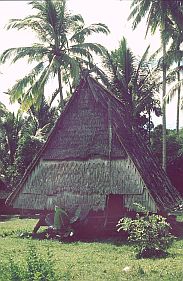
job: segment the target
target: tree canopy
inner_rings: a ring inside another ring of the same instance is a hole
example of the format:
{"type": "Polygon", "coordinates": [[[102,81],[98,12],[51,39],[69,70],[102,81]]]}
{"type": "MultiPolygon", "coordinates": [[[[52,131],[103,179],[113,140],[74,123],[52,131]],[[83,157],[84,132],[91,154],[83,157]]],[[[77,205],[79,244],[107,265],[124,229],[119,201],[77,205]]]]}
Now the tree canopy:
{"type": "Polygon", "coordinates": [[[107,26],[101,23],[93,24],[89,26],[85,26],[84,20],[81,15],[74,15],[69,12],[67,8],[67,0],[58,1],[44,0],[42,1],[32,1],[28,3],[37,12],[32,15],[28,16],[23,19],[12,19],[7,26],[7,29],[15,28],[19,30],[22,29],[31,29],[37,36],[39,42],[33,43],[30,47],[9,48],[2,53],[0,60],[3,63],[11,59],[12,63],[14,63],[23,58],[27,58],[29,63],[34,63],[34,66],[30,73],[18,81],[16,83],[8,92],[12,102],[17,101],[21,104],[22,109],[26,110],[30,108],[31,105],[39,104],[44,94],[44,88],[49,79],[57,76],[58,82],[56,93],[60,93],[60,104],[62,108],[64,104],[63,99],[63,83],[73,83],[75,86],[78,79],[81,64],[88,64],[92,59],[92,52],[96,54],[102,54],[104,48],[101,44],[85,42],[86,37],[94,33],[101,33],[108,34],[109,30],[107,26]]]}

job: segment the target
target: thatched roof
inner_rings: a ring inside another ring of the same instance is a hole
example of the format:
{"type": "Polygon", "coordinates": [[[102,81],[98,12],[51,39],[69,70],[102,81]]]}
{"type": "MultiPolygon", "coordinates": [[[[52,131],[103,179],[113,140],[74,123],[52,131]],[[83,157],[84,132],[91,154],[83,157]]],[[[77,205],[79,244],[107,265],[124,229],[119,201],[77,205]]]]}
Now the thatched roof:
{"type": "Polygon", "coordinates": [[[158,164],[151,151],[144,142],[139,134],[133,128],[133,131],[129,125],[127,118],[127,112],[124,104],[94,79],[89,76],[82,79],[70,100],[66,106],[46,142],[26,172],[17,189],[12,193],[8,199],[8,204],[13,204],[14,200],[18,197],[29,176],[39,161],[65,161],[85,161],[89,159],[105,159],[115,161],[129,158],[135,166],[143,181],[157,205],[158,209],[168,209],[180,203],[181,198],[177,190],[173,187],[168,178],[163,170],[158,164]]]}

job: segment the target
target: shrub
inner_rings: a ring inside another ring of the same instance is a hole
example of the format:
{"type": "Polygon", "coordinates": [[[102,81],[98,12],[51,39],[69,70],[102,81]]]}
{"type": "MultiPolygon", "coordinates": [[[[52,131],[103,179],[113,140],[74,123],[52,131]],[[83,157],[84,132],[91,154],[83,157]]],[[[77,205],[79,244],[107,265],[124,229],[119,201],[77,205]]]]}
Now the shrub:
{"type": "Polygon", "coordinates": [[[170,233],[170,224],[166,222],[166,218],[156,214],[149,214],[149,211],[141,214],[137,213],[136,218],[132,219],[127,217],[120,219],[117,225],[119,231],[123,230],[128,232],[128,240],[134,242],[135,248],[137,253],[137,257],[141,258],[150,257],[161,257],[166,255],[168,247],[172,244],[174,237],[170,233]]]}

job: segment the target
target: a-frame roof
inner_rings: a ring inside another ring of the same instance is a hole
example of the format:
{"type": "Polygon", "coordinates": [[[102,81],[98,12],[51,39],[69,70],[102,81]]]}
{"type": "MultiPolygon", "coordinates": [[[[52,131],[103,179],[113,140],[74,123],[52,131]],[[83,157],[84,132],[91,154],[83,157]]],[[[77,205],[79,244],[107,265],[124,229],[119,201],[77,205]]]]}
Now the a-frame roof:
{"type": "MultiPolygon", "coordinates": [[[[127,112],[124,104],[98,82],[91,77],[87,76],[81,80],[73,95],[62,112],[47,140],[32,163],[28,168],[19,185],[9,197],[7,201],[8,204],[13,204],[14,199],[16,198],[21,191],[27,179],[40,159],[51,160],[50,155],[52,141],[57,134],[58,130],[63,130],[63,120],[67,118],[68,115],[72,113],[72,108],[78,104],[77,102],[79,98],[84,98],[86,92],[95,102],[95,106],[99,106],[100,110],[106,113],[107,122],[108,127],[112,130],[112,134],[116,137],[116,150],[111,152],[108,146],[107,152],[103,149],[104,145],[98,147],[94,147],[95,151],[97,148],[97,155],[105,158],[106,157],[115,159],[119,153],[119,158],[123,158],[124,154],[128,155],[135,165],[143,180],[159,209],[168,209],[179,204],[182,199],[176,189],[172,185],[164,171],[158,164],[151,151],[143,141],[140,135],[133,129],[130,126],[127,119],[127,112]]],[[[80,151],[77,146],[67,149],[63,149],[61,153],[57,156],[59,161],[68,160],[87,159],[96,155],[86,145],[81,155],[80,151]]],[[[73,132],[77,135],[77,129],[73,132]]],[[[72,139],[72,133],[69,138],[72,139]]],[[[98,134],[102,135],[102,131],[98,134]]],[[[109,138],[110,136],[110,129],[109,131],[109,138]]],[[[79,138],[79,132],[78,134],[78,140],[79,138]]]]}

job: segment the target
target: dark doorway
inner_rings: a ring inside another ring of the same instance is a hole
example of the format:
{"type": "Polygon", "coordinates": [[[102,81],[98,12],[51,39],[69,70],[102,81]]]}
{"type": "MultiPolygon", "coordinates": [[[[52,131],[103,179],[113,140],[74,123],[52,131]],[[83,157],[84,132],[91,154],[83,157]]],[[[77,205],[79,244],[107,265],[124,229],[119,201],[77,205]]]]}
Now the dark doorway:
{"type": "Polygon", "coordinates": [[[124,208],[124,203],[123,205],[124,200],[124,196],[120,194],[108,194],[106,198],[106,202],[105,217],[104,228],[107,230],[114,231],[112,232],[117,233],[116,229],[116,225],[120,218],[124,217],[124,216],[126,212],[126,208],[124,208]]]}
{"type": "Polygon", "coordinates": [[[107,209],[107,215],[110,217],[118,217],[118,216],[123,214],[124,210],[124,207],[123,202],[124,198],[123,195],[115,194],[109,194],[107,197],[107,203],[106,201],[107,209]]]}

